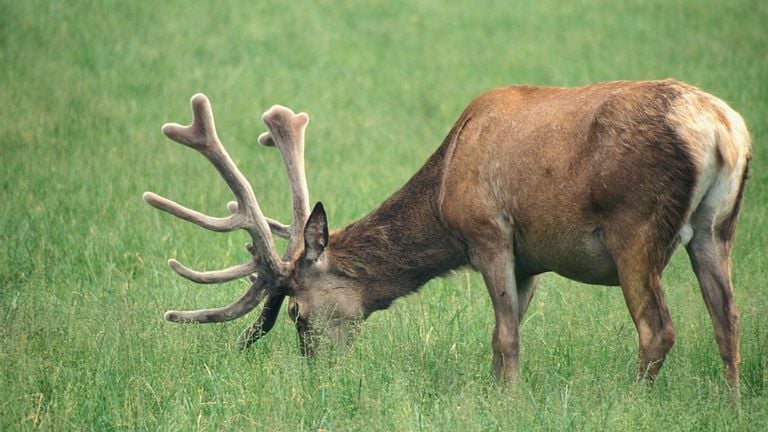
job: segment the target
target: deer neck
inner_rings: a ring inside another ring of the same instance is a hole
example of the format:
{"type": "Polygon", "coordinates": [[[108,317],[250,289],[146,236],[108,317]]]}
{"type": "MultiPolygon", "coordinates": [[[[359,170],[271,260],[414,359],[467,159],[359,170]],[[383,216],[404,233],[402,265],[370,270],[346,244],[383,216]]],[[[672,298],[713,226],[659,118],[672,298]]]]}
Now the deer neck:
{"type": "Polygon", "coordinates": [[[408,183],[370,214],[342,229],[331,234],[328,248],[333,267],[346,276],[355,279],[360,289],[367,291],[362,294],[369,312],[386,308],[396,299],[418,290],[426,282],[451,270],[468,264],[468,255],[465,245],[442,222],[439,211],[439,191],[442,181],[443,160],[446,146],[444,144],[408,183]]]}

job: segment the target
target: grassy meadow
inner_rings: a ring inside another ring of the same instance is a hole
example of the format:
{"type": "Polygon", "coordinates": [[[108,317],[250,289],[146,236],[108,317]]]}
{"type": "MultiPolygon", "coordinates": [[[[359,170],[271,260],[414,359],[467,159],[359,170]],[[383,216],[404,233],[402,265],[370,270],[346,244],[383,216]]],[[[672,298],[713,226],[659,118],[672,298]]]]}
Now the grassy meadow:
{"type": "Polygon", "coordinates": [[[233,1],[229,2],[0,0],[0,430],[473,430],[768,430],[768,151],[768,3],[755,0],[707,1],[669,0],[545,0],[454,2],[426,1],[233,1]],[[213,234],[148,207],[140,197],[148,189],[210,214],[224,214],[231,195],[211,166],[199,155],[166,139],[159,131],[164,121],[189,122],[189,96],[202,91],[211,98],[221,139],[252,183],[265,214],[289,221],[289,193],[278,153],[257,145],[261,113],[276,102],[308,113],[307,172],[312,200],[323,200],[333,228],[363,216],[406,181],[437,147],[466,103],[486,89],[516,83],[570,86],[605,80],[667,78],[684,80],[723,98],[745,117],[753,137],[754,156],[735,249],[734,278],[741,315],[741,409],[730,406],[709,318],[685,254],[678,251],[665,274],[666,294],[679,337],[653,389],[634,384],[637,337],[618,288],[580,285],[551,274],[544,278],[523,325],[520,382],[512,390],[495,385],[490,368],[493,313],[480,276],[462,269],[368,319],[357,341],[345,350],[328,350],[312,362],[299,357],[295,330],[284,312],[270,335],[240,354],[235,339],[257,314],[226,324],[180,326],[162,321],[163,311],[228,304],[245,290],[245,282],[199,287],[175,275],[165,264],[170,256],[197,268],[216,269],[243,261],[246,234],[213,234]]]}

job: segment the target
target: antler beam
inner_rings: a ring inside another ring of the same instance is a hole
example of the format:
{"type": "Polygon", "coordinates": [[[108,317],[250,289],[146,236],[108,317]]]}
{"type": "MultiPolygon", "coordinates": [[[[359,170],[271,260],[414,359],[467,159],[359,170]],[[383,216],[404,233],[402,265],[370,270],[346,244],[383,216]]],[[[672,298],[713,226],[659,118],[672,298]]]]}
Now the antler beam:
{"type": "Polygon", "coordinates": [[[304,142],[305,130],[309,120],[308,115],[304,113],[296,114],[288,108],[279,105],[275,105],[262,115],[262,120],[270,131],[262,134],[258,139],[261,144],[267,146],[277,146],[281,154],[285,166],[292,195],[293,220],[288,228],[290,241],[284,255],[284,259],[290,259],[298,252],[303,244],[303,230],[310,211],[309,199],[304,162],[304,142]]]}

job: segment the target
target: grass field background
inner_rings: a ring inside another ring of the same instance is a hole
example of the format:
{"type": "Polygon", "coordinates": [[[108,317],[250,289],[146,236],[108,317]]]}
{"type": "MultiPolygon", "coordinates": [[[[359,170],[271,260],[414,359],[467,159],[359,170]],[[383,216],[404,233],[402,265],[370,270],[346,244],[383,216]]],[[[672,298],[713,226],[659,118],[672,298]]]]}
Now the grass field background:
{"type": "Polygon", "coordinates": [[[0,430],[768,430],[768,310],[766,149],[768,108],[768,3],[754,0],[696,1],[685,0],[461,2],[350,1],[160,2],[0,0],[0,430]],[[224,214],[229,192],[203,157],[165,139],[158,129],[165,121],[189,122],[188,97],[199,91],[211,97],[221,138],[250,180],[265,212],[287,222],[290,215],[288,192],[278,153],[256,146],[261,113],[276,102],[309,113],[307,173],[313,200],[323,200],[334,228],[362,216],[402,185],[437,147],[464,106],[484,89],[509,84],[579,85],[602,80],[681,78],[723,98],[745,117],[753,137],[754,157],[735,249],[734,277],[742,321],[741,410],[730,407],[709,319],[685,255],[678,252],[665,274],[666,293],[679,338],[652,391],[633,383],[637,338],[619,289],[583,285],[546,275],[522,327],[522,364],[520,385],[510,390],[495,385],[490,372],[492,312],[481,278],[466,270],[427,284],[420,293],[398,301],[390,311],[374,314],[349,349],[327,352],[311,363],[299,358],[295,331],[284,313],[272,333],[243,354],[237,351],[236,336],[256,316],[220,325],[179,326],[162,321],[165,309],[209,307],[228,303],[245,290],[245,282],[202,288],[177,277],[164,263],[171,256],[198,268],[219,268],[244,260],[244,234],[216,235],[159,213],[142,202],[140,194],[149,189],[205,212],[224,214]]]}

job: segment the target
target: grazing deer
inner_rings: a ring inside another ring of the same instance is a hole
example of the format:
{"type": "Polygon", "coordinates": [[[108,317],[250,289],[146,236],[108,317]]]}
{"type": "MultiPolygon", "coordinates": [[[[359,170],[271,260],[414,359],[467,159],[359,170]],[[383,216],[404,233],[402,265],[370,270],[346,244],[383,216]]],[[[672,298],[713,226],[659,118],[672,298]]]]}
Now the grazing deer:
{"type": "Polygon", "coordinates": [[[495,89],[476,98],[461,115],[442,144],[407,184],[364,218],[329,234],[325,211],[319,202],[310,213],[303,154],[307,115],[274,105],[262,118],[270,131],[259,136],[260,143],[280,149],[292,190],[293,220],[289,226],[263,216],[251,187],[219,142],[209,101],[202,93],[192,97],[192,125],[165,124],[163,134],[200,152],[215,166],[238,200],[227,205],[232,215],[219,219],[205,215],[148,192],[143,195],[148,204],[213,231],[247,230],[253,242],[246,246],[252,257],[248,262],[220,271],[196,272],[171,259],[168,264],[181,276],[199,283],[219,283],[249,276],[252,283],[246,293],[231,305],[216,309],[166,312],[165,319],[176,322],[220,322],[238,318],[265,301],[259,319],[240,336],[244,348],[272,329],[286,295],[290,297],[288,312],[297,327],[302,354],[311,354],[315,332],[328,331],[343,335],[348,323],[362,320],[438,276],[464,265],[481,272],[493,304],[495,323],[492,340],[494,371],[501,380],[512,380],[518,372],[520,322],[532,298],[539,274],[551,271],[585,284],[620,285],[639,337],[639,375],[653,381],[676,337],[662,289],[661,274],[678,244],[685,246],[711,318],[728,385],[738,390],[739,316],[731,290],[731,250],[751,152],[750,138],[742,118],[721,100],[682,82],[662,81],[601,83],[578,88],[559,88],[523,86],[495,89]],[[286,252],[279,258],[271,234],[288,239],[286,252]]]}

